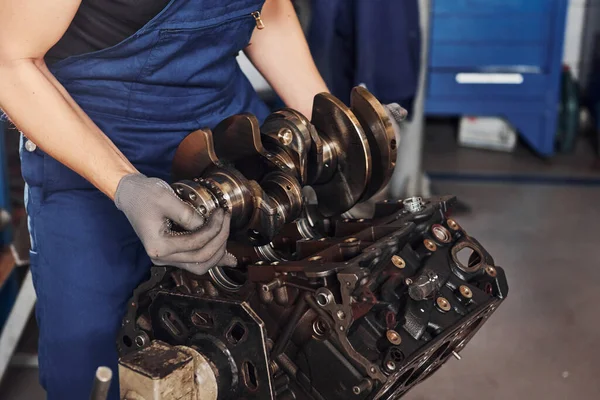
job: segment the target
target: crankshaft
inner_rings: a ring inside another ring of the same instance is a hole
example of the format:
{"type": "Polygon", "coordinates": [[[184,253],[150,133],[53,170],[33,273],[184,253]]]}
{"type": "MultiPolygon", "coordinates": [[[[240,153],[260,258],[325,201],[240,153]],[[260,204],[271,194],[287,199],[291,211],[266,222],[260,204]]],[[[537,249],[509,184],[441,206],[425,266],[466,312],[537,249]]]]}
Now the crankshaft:
{"type": "MultiPolygon", "coordinates": [[[[311,121],[293,109],[283,109],[271,114],[261,127],[253,115],[245,114],[233,116],[224,120],[213,130],[204,129],[193,132],[180,144],[175,157],[173,171],[176,182],[174,188],[179,196],[206,216],[219,207],[227,209],[232,213],[232,231],[238,240],[245,240],[255,245],[268,244],[285,224],[303,217],[314,220],[341,214],[360,202],[368,200],[386,185],[392,174],[396,162],[397,141],[392,123],[384,106],[366,88],[358,87],[353,90],[349,108],[331,94],[323,93],[315,97],[311,121]],[[317,200],[316,215],[308,215],[303,190],[310,187],[317,200]]],[[[400,107],[395,114],[403,118],[407,113],[400,107]]]]}

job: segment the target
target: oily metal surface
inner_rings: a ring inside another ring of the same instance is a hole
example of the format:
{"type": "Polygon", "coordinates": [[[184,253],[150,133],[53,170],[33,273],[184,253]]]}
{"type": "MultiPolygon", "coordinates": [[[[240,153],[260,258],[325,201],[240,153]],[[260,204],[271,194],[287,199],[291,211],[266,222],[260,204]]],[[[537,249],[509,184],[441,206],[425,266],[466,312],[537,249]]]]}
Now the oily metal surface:
{"type": "Polygon", "coordinates": [[[233,163],[237,169],[241,170],[247,178],[259,181],[268,172],[274,169],[279,170],[285,173],[293,174],[294,164],[286,153],[274,153],[267,150],[263,146],[259,123],[255,116],[251,114],[241,114],[229,117],[217,125],[214,130],[215,153],[222,159],[233,163]]]}
{"type": "Polygon", "coordinates": [[[371,178],[363,195],[361,200],[367,200],[382,189],[389,181],[395,168],[397,152],[397,144],[393,127],[384,107],[368,90],[362,87],[355,87],[351,93],[351,108],[362,126],[368,141],[371,153],[372,169],[371,178]]]}
{"type": "Polygon", "coordinates": [[[319,199],[319,208],[322,214],[327,217],[347,211],[360,199],[371,177],[371,156],[368,140],[358,120],[351,110],[335,97],[327,93],[322,93],[315,96],[313,108],[312,122],[321,137],[333,147],[337,156],[337,168],[331,179],[326,183],[312,185],[319,199]]]}
{"type": "Polygon", "coordinates": [[[198,130],[191,133],[184,139],[177,149],[174,159],[172,169],[172,174],[174,181],[198,178],[210,167],[222,165],[215,152],[212,132],[207,129],[205,130],[198,130]]]}
{"type": "MultiPolygon", "coordinates": [[[[290,155],[295,165],[299,180],[303,184],[307,184],[308,167],[307,163],[308,159],[308,153],[311,147],[311,135],[309,129],[309,125],[296,113],[290,109],[283,109],[275,112],[266,119],[261,129],[265,139],[270,141],[272,146],[283,150],[290,155]]],[[[267,146],[270,144],[265,142],[267,146]]]]}

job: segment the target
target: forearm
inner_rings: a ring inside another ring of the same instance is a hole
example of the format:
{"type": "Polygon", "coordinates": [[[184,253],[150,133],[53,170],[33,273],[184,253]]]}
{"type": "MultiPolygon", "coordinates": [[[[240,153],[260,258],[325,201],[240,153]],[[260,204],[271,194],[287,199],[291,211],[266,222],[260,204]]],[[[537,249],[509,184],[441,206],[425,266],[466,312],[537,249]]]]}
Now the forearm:
{"type": "Polygon", "coordinates": [[[250,60],[263,75],[287,106],[296,109],[310,118],[312,111],[312,104],[314,96],[319,93],[328,91],[327,87],[316,67],[294,9],[290,0],[267,0],[262,11],[262,18],[265,24],[265,28],[261,30],[255,30],[250,44],[245,51],[250,60]]]}
{"type": "Polygon", "coordinates": [[[137,171],[110,140],[91,120],[47,69],[43,62],[26,59],[9,61],[0,61],[0,106],[22,132],[45,152],[82,176],[112,199],[119,182],[124,175],[137,171]]]}

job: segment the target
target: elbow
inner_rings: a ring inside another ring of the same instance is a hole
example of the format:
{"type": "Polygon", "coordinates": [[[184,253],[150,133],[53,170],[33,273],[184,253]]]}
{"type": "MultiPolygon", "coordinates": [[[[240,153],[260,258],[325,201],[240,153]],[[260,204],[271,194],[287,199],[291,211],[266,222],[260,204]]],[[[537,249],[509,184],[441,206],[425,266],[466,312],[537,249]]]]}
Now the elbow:
{"type": "MultiPolygon", "coordinates": [[[[0,68],[5,69],[10,69],[17,68],[24,65],[34,65],[38,68],[46,64],[43,56],[39,56],[31,57],[20,55],[16,55],[8,49],[0,45],[0,68]]],[[[2,78],[0,75],[0,79],[2,78]]]]}

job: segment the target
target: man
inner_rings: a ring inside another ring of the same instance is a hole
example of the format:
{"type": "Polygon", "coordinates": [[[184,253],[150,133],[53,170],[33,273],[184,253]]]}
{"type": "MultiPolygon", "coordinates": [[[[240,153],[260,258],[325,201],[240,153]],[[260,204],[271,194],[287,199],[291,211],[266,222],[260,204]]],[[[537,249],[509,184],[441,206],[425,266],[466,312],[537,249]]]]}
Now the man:
{"type": "MultiPolygon", "coordinates": [[[[249,111],[263,119],[268,112],[235,62],[235,57],[242,48],[287,105],[310,116],[313,96],[327,89],[314,65],[290,0],[22,0],[0,0],[0,106],[24,135],[21,154],[32,243],[31,262],[38,302],[37,315],[40,332],[39,353],[41,381],[51,399],[87,399],[96,367],[105,364],[116,370],[115,337],[131,291],[146,277],[151,263],[176,266],[201,274],[216,265],[232,265],[236,262],[224,251],[229,229],[229,216],[217,211],[208,221],[178,199],[166,184],[176,147],[187,134],[201,127],[212,127],[230,115],[249,111]],[[186,235],[170,235],[170,220],[189,231],[186,235]]],[[[110,399],[118,398],[118,385],[113,384],[110,399]]]]}

